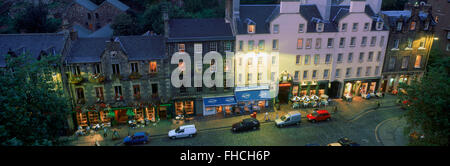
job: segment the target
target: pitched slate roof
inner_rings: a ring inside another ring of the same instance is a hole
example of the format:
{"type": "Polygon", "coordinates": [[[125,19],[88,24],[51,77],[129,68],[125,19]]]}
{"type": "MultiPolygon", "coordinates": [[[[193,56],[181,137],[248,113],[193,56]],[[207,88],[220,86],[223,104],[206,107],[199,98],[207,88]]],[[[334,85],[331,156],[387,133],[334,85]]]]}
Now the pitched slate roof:
{"type": "Polygon", "coordinates": [[[10,50],[16,52],[16,54],[20,54],[25,51],[30,52],[32,57],[37,59],[42,51],[51,54],[53,53],[60,54],[62,53],[66,39],[64,34],[59,34],[54,33],[50,34],[4,34],[0,35],[0,67],[5,67],[6,63],[4,55],[6,55],[10,50]]]}
{"type": "Polygon", "coordinates": [[[247,22],[251,21],[256,24],[256,29],[255,34],[266,34],[270,33],[270,28],[269,26],[271,21],[279,15],[279,5],[277,4],[273,4],[271,5],[240,5],[240,17],[236,24],[238,34],[248,34],[246,21],[247,22]]]}
{"type": "Polygon", "coordinates": [[[66,62],[69,63],[93,63],[100,62],[100,57],[105,49],[106,45],[106,43],[111,38],[78,38],[77,40],[73,42],[69,55],[66,58],[66,62]]]}
{"type": "MultiPolygon", "coordinates": [[[[130,60],[146,60],[161,59],[165,58],[165,49],[164,38],[160,36],[121,36],[116,38],[116,41],[120,42],[124,51],[130,60]]],[[[97,63],[101,62],[101,56],[106,48],[107,42],[109,42],[111,38],[80,38],[74,42],[70,52],[66,59],[66,63],[97,63]]]]}
{"type": "Polygon", "coordinates": [[[127,11],[130,7],[123,3],[118,0],[107,0],[104,2],[108,2],[122,11],[127,11]]]}
{"type": "Polygon", "coordinates": [[[89,0],[75,0],[75,4],[76,3],[82,6],[91,11],[93,11],[97,9],[98,7],[99,6],[89,0]]]}
{"type": "MultiPolygon", "coordinates": [[[[91,11],[94,11],[99,8],[99,5],[97,5],[89,0],[74,0],[75,2],[76,3],[82,6],[91,11]]],[[[122,11],[127,11],[129,8],[130,7],[123,3],[118,0],[107,0],[100,4],[100,6],[107,2],[111,4],[117,8],[122,11]]]]}
{"type": "MultiPolygon", "coordinates": [[[[396,23],[398,19],[402,18],[404,19],[403,22],[406,22],[411,16],[411,11],[409,10],[399,10],[397,11],[382,11],[381,13],[385,15],[390,26],[396,26],[396,23]]],[[[429,17],[429,14],[425,12],[421,11],[419,11],[419,18],[423,21],[429,17]]],[[[429,19],[432,21],[433,25],[435,24],[434,19],[429,19]]]]}
{"type": "Polygon", "coordinates": [[[162,36],[120,36],[119,39],[129,58],[129,60],[144,60],[161,59],[165,58],[165,44],[164,37],[162,36]]]}
{"type": "Polygon", "coordinates": [[[169,37],[168,42],[192,41],[198,41],[219,40],[233,40],[234,38],[232,32],[230,23],[226,23],[224,18],[210,18],[206,19],[173,19],[169,20],[169,37]]]}
{"type": "Polygon", "coordinates": [[[88,35],[88,37],[98,38],[105,37],[112,37],[113,35],[114,30],[111,28],[111,24],[108,24],[102,27],[103,28],[96,30],[98,31],[95,31],[88,35]]]}

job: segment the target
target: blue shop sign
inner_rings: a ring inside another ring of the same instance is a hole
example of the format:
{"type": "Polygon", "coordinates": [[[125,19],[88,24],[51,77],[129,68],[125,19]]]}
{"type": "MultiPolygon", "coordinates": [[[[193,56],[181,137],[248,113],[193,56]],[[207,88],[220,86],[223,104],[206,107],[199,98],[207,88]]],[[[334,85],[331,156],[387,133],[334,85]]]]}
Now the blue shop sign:
{"type": "Polygon", "coordinates": [[[252,91],[240,91],[236,92],[235,97],[236,95],[236,99],[238,102],[247,101],[252,101],[267,100],[271,99],[270,95],[270,91],[268,90],[256,90],[252,91]]]}
{"type": "Polygon", "coordinates": [[[225,97],[221,97],[207,98],[203,98],[203,100],[205,107],[217,106],[228,105],[233,105],[237,104],[237,103],[234,96],[229,96],[225,97]]]}

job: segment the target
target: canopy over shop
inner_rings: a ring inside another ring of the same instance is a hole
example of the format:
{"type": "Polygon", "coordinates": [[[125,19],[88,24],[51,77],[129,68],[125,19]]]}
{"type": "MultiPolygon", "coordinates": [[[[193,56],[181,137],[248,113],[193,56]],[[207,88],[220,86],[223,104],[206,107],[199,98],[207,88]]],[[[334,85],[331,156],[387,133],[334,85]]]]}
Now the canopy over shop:
{"type": "Polygon", "coordinates": [[[236,99],[238,103],[238,107],[240,111],[251,112],[263,110],[268,108],[271,98],[270,92],[267,88],[267,90],[252,90],[236,91],[235,94],[236,99]]]}
{"type": "Polygon", "coordinates": [[[236,100],[234,96],[224,96],[222,97],[207,97],[203,98],[203,115],[207,116],[208,115],[212,115],[220,113],[228,114],[232,114],[234,110],[232,110],[233,106],[236,106],[237,104],[236,100]]]}

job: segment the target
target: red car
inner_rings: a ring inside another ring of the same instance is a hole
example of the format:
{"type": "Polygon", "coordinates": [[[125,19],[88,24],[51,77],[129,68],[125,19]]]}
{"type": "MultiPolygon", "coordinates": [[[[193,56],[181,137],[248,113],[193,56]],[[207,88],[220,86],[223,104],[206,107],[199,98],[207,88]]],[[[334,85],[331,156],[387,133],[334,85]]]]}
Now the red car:
{"type": "Polygon", "coordinates": [[[307,115],[307,119],[312,122],[314,123],[318,121],[322,121],[324,120],[328,121],[331,120],[331,116],[327,110],[316,110],[318,111],[314,111],[314,112],[307,115]]]}

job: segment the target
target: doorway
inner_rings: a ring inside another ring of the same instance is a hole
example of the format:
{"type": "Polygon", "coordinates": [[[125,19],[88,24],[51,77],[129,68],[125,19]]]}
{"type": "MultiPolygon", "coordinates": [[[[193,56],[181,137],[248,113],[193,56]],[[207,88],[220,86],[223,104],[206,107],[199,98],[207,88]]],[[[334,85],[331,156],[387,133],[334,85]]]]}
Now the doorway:
{"type": "Polygon", "coordinates": [[[279,88],[279,92],[278,97],[280,104],[287,104],[289,100],[290,86],[280,86],[279,88]]]}

